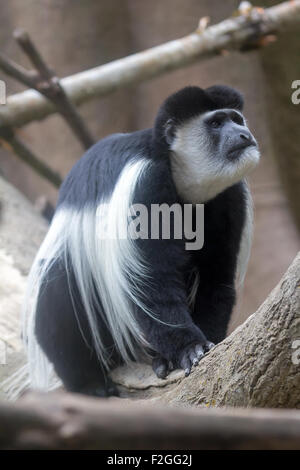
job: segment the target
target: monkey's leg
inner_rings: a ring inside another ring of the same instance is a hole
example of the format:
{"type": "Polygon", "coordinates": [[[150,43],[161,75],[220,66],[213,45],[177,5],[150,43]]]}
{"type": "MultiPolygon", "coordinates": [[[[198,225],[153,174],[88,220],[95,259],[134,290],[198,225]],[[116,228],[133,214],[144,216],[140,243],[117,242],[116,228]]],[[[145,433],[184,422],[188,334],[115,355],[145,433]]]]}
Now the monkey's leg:
{"type": "MultiPolygon", "coordinates": [[[[46,282],[42,284],[37,304],[35,331],[38,342],[65,386],[70,391],[100,396],[105,396],[116,394],[116,390],[108,378],[92,347],[92,340],[85,313],[77,294],[74,282],[71,276],[70,281],[72,285],[72,299],[69,292],[69,282],[64,267],[56,261],[48,274],[46,282]],[[73,310],[76,305],[76,312],[73,310]]],[[[99,328],[105,332],[105,326],[101,323],[99,315],[99,328]]],[[[109,345],[109,337],[104,335],[104,339],[109,345]]]]}

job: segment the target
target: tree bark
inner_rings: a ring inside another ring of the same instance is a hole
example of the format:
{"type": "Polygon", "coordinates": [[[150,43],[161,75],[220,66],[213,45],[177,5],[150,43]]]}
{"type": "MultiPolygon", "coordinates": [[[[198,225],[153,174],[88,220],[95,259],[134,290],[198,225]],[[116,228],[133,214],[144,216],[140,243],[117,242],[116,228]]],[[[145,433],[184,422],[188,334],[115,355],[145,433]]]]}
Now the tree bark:
{"type": "Polygon", "coordinates": [[[15,404],[0,403],[0,416],[1,428],[6,432],[0,432],[0,449],[100,449],[105,450],[182,449],[300,449],[300,412],[289,410],[231,410],[183,409],[128,403],[100,400],[63,393],[45,394],[29,394],[15,404]]]}

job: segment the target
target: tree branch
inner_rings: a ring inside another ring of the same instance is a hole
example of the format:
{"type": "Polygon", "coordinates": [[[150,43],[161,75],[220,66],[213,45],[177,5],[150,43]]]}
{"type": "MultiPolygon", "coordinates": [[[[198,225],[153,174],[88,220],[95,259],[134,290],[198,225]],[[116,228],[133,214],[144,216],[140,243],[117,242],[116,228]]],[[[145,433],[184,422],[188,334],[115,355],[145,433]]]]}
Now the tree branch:
{"type": "Polygon", "coordinates": [[[140,449],[189,449],[300,449],[300,412],[283,410],[229,410],[183,409],[134,404],[116,400],[108,401],[64,393],[38,394],[27,395],[14,404],[0,403],[0,423],[5,432],[0,433],[0,448],[9,449],[100,449],[105,450],[140,449]]]}
{"type": "Polygon", "coordinates": [[[8,75],[14,78],[30,88],[33,87],[33,81],[35,74],[30,71],[28,71],[23,67],[6,57],[1,53],[0,54],[0,68],[8,75]]]}
{"type": "Polygon", "coordinates": [[[62,182],[61,176],[40,159],[34,155],[34,153],[27,146],[15,133],[11,128],[5,128],[1,127],[0,130],[0,144],[7,149],[13,151],[15,155],[37,172],[40,176],[48,181],[56,187],[59,188],[62,182]]]}
{"type": "Polygon", "coordinates": [[[22,30],[17,30],[14,34],[15,38],[32,63],[36,70],[32,72],[28,71],[11,60],[0,54],[0,66],[6,73],[27,86],[34,89],[43,95],[55,105],[57,111],[62,115],[84,147],[87,149],[94,144],[94,140],[76,108],[67,96],[58,78],[54,73],[47,65],[27,33],[22,30]]]}
{"type": "MultiPolygon", "coordinates": [[[[262,46],[269,42],[260,40],[290,27],[300,22],[300,0],[285,2],[265,10],[252,8],[249,14],[230,18],[218,24],[205,29],[201,28],[186,37],[178,39],[110,63],[61,79],[61,84],[66,94],[75,106],[97,97],[105,96],[119,89],[145,81],[171,71],[219,54],[226,50],[246,50],[250,48],[262,46]]],[[[17,126],[22,126],[34,120],[42,119],[56,111],[55,106],[34,91],[28,90],[22,93],[16,94],[8,98],[7,105],[0,108],[0,125],[17,126]]]]}

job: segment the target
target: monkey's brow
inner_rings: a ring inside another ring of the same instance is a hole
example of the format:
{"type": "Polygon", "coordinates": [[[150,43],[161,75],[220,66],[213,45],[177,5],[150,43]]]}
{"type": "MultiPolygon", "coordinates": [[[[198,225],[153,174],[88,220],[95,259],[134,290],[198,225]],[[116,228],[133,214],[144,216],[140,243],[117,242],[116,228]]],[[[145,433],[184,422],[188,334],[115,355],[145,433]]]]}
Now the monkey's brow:
{"type": "Polygon", "coordinates": [[[243,120],[243,116],[238,112],[237,111],[228,109],[229,110],[217,110],[213,113],[211,117],[216,118],[222,118],[227,117],[239,119],[243,120]]]}
{"type": "Polygon", "coordinates": [[[224,111],[216,111],[214,115],[213,114],[213,118],[223,118],[227,117],[229,113],[224,111]]]}
{"type": "Polygon", "coordinates": [[[227,109],[229,110],[216,110],[212,115],[209,120],[214,119],[222,119],[229,118],[235,122],[239,124],[243,124],[244,123],[244,119],[241,113],[240,113],[235,110],[227,109]]]}
{"type": "Polygon", "coordinates": [[[214,119],[226,119],[224,118],[228,117],[229,113],[224,111],[218,110],[213,113],[212,113],[207,117],[207,121],[210,121],[214,119]]]}

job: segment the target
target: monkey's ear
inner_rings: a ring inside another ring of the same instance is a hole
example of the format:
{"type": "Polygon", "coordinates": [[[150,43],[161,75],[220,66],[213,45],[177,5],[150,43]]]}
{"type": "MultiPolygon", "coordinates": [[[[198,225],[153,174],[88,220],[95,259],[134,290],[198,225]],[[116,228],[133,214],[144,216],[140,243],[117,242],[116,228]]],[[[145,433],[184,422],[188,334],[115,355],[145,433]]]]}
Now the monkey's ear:
{"type": "Polygon", "coordinates": [[[168,119],[166,123],[165,122],[164,130],[165,138],[168,145],[171,145],[174,139],[175,135],[175,121],[174,123],[173,119],[168,119]]]}

